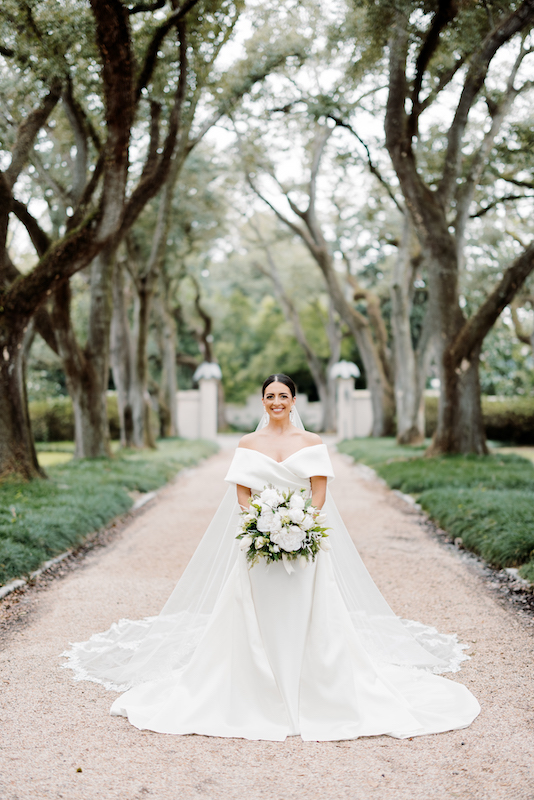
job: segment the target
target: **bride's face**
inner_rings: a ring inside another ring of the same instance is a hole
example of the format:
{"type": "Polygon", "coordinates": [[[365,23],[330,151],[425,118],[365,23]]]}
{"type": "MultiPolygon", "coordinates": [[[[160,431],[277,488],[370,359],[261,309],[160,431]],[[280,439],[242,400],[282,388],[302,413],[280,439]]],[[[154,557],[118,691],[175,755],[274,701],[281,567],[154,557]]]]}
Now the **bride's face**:
{"type": "Polygon", "coordinates": [[[291,410],[295,402],[295,398],[291,394],[289,388],[281,382],[275,381],[267,386],[263,398],[263,403],[265,410],[271,419],[279,421],[288,418],[291,410]]]}

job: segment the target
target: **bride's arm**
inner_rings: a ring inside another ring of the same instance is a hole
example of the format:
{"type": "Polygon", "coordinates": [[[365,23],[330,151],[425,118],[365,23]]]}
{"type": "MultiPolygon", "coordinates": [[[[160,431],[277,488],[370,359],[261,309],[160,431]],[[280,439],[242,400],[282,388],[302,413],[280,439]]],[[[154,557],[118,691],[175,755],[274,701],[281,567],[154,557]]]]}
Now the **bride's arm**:
{"type": "Polygon", "coordinates": [[[239,505],[244,509],[248,508],[250,502],[251,494],[251,490],[244,486],[237,484],[237,497],[239,505]]]}
{"type": "Polygon", "coordinates": [[[326,497],[327,477],[323,476],[314,476],[310,478],[312,497],[312,505],[315,507],[320,509],[324,504],[326,497]]]}

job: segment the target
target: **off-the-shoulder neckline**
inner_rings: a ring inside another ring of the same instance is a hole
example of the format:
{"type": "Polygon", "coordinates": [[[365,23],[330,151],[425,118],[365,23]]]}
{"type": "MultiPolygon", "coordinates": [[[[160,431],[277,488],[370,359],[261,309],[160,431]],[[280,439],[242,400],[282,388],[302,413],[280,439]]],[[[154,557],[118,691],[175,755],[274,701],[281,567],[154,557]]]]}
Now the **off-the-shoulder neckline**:
{"type": "Polygon", "coordinates": [[[250,448],[239,447],[235,449],[244,451],[257,453],[272,461],[277,464],[283,464],[296,455],[304,450],[311,449],[317,447],[323,447],[327,446],[323,443],[312,445],[301,448],[286,458],[281,461],[278,461],[270,456],[258,450],[250,448]]]}

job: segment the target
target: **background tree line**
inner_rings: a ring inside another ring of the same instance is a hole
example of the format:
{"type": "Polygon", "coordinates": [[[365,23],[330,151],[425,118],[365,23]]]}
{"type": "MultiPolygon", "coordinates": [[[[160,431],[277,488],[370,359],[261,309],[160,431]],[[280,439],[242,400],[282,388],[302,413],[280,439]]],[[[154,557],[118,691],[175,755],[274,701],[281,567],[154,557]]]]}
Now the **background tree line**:
{"type": "Polygon", "coordinates": [[[396,433],[400,442],[415,443],[423,438],[423,392],[431,378],[440,382],[439,412],[432,452],[486,452],[480,391],[529,393],[532,387],[532,114],[532,33],[534,2],[348,2],[326,10],[315,3],[178,2],[5,2],[0,13],[1,116],[0,239],[0,471],[38,474],[27,405],[44,375],[72,397],[78,457],[109,454],[106,395],[111,379],[116,389],[122,443],[139,447],[153,445],[149,408],[158,407],[160,434],[176,434],[173,397],[177,384],[187,385],[201,360],[221,362],[227,398],[240,400],[273,365],[287,370],[323,402],[323,427],[332,428],[334,396],[330,368],[341,356],[356,361],[372,397],[375,436],[396,433]]]}

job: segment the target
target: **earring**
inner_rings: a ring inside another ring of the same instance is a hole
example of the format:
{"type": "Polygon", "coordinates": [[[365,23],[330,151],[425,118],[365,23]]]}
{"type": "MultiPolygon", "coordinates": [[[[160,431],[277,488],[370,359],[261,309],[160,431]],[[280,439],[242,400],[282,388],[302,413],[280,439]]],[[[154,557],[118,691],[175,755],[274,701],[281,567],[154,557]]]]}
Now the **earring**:
{"type": "Polygon", "coordinates": [[[295,414],[293,409],[292,408],[289,415],[289,419],[292,424],[294,424],[295,420],[295,414]]]}

